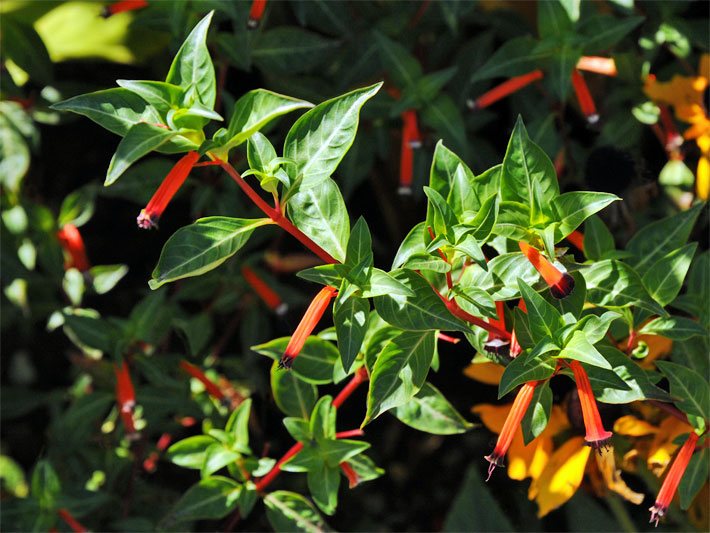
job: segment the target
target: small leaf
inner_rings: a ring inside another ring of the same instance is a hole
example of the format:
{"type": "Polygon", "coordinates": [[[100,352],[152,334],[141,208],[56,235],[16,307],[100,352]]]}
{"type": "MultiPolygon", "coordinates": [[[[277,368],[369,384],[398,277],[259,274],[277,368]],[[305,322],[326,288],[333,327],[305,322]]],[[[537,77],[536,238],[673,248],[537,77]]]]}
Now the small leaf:
{"type": "Polygon", "coordinates": [[[184,468],[201,469],[205,461],[205,453],[208,447],[216,442],[214,438],[204,435],[196,435],[179,441],[172,445],[168,449],[166,453],[166,458],[175,464],[184,468]]]}
{"type": "Polygon", "coordinates": [[[521,294],[526,304],[529,323],[534,342],[539,342],[544,339],[552,340],[556,339],[557,331],[561,329],[564,325],[559,311],[544,299],[520,278],[518,283],[521,294]]]}
{"type": "Polygon", "coordinates": [[[599,260],[603,258],[606,253],[615,250],[615,245],[614,238],[603,221],[597,216],[593,215],[587,219],[585,223],[584,242],[584,253],[587,258],[591,260],[599,260]]]}
{"type": "Polygon", "coordinates": [[[522,424],[524,443],[527,445],[544,431],[550,419],[553,401],[553,397],[548,381],[537,385],[535,389],[531,403],[526,412],[522,424]]]}
{"type": "Polygon", "coordinates": [[[319,533],[330,530],[317,510],[306,498],[299,494],[287,491],[275,491],[267,494],[264,499],[268,521],[277,533],[283,532],[302,531],[310,533],[319,533]]]}
{"type": "Polygon", "coordinates": [[[707,420],[710,416],[710,400],[707,380],[692,370],[683,366],[667,361],[656,361],[656,365],[668,379],[670,383],[671,395],[676,399],[676,405],[687,414],[707,420]]]}
{"type": "Polygon", "coordinates": [[[197,520],[214,520],[222,518],[233,511],[243,487],[231,479],[219,476],[214,476],[203,479],[184,493],[161,522],[166,525],[197,520]]]}
{"type": "Polygon", "coordinates": [[[649,293],[660,305],[665,306],[672,302],[679,293],[697,247],[698,243],[691,243],[669,253],[660,259],[649,268],[643,276],[642,281],[649,293]]]}
{"type": "Polygon", "coordinates": [[[353,296],[342,303],[339,302],[340,292],[334,304],[333,318],[338,340],[338,347],[344,371],[349,372],[356,358],[360,352],[367,330],[370,308],[370,304],[366,299],[353,296]]]}
{"type": "Polygon", "coordinates": [[[104,185],[108,186],[115,182],[132,164],[142,157],[155,150],[172,139],[178,133],[147,123],[139,123],[130,128],[120,143],[109,165],[104,185]]]}
{"type": "Polygon", "coordinates": [[[587,339],[584,331],[576,331],[564,347],[556,357],[558,358],[571,359],[603,368],[612,369],[611,364],[595,348],[587,339]]]}
{"type": "MultiPolygon", "coordinates": [[[[603,209],[613,202],[620,200],[617,196],[608,193],[579,191],[576,191],[563,194],[553,199],[553,208],[556,213],[559,224],[555,240],[558,241],[567,236],[588,218],[592,215],[603,209]]],[[[585,234],[585,247],[587,238],[585,234]]]]}
{"type": "Polygon", "coordinates": [[[658,335],[666,337],[676,341],[686,340],[695,337],[705,337],[707,334],[707,330],[697,322],[687,318],[674,316],[667,317],[658,317],[649,322],[638,331],[639,334],[658,335]]]}
{"type": "Polygon", "coordinates": [[[299,379],[294,373],[284,369],[280,369],[276,360],[271,367],[271,387],[275,402],[281,411],[290,416],[305,418],[309,418],[312,409],[316,402],[318,395],[316,387],[299,379]]]}
{"type": "Polygon", "coordinates": [[[128,266],[122,264],[108,265],[95,266],[88,270],[93,283],[93,287],[97,294],[105,294],[115,287],[119,282],[128,272],[128,266]]]}
{"type": "MultiPolygon", "coordinates": [[[[300,353],[294,360],[290,372],[305,382],[315,384],[326,384],[332,382],[333,368],[336,361],[339,357],[338,350],[332,343],[315,336],[308,336],[300,353]]],[[[278,362],[280,361],[291,338],[287,337],[281,337],[260,345],[252,346],[251,349],[278,362]]]]}

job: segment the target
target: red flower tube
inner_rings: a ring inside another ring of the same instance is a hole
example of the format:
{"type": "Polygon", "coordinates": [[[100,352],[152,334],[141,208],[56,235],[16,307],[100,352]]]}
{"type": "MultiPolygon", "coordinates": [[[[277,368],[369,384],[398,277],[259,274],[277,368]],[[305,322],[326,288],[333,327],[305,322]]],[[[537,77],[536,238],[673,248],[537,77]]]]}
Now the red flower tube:
{"type": "Polygon", "coordinates": [[[242,273],[246,281],[249,285],[272,311],[279,315],[283,315],[286,311],[288,307],[281,299],[279,295],[252,269],[245,265],[242,268],[242,273]]]}
{"type": "Polygon", "coordinates": [[[572,71],[572,84],[581,110],[589,123],[596,123],[599,118],[595,104],[586,82],[581,74],[576,69],[572,71]]]}
{"type": "Polygon", "coordinates": [[[584,252],[584,234],[577,230],[576,230],[569,234],[566,238],[569,242],[575,246],[579,251],[584,252]]]}
{"type": "Polygon", "coordinates": [[[542,79],[544,75],[542,71],[538,69],[522,75],[511,78],[480,96],[468,104],[471,109],[482,109],[487,107],[511,94],[516,92],[535,81],[542,79]]]}
{"type": "Polygon", "coordinates": [[[251,5],[247,27],[249,29],[256,29],[259,25],[262,19],[265,9],[268,0],[253,0],[251,5]]]}
{"type": "MultiPolygon", "coordinates": [[[[503,356],[509,356],[511,351],[511,345],[513,337],[505,339],[500,336],[492,332],[489,332],[487,341],[483,348],[488,352],[503,356]]],[[[501,301],[497,301],[495,302],[498,319],[489,318],[489,323],[497,328],[501,330],[506,331],[505,317],[504,312],[505,304],[501,301]]]]}
{"type": "Polygon", "coordinates": [[[579,362],[574,360],[568,363],[574,375],[583,416],[586,432],[585,440],[587,445],[597,449],[607,445],[612,435],[612,432],[606,431],[603,426],[596,402],[587,373],[579,362]]]}
{"type": "Polygon", "coordinates": [[[77,227],[72,224],[66,224],[56,233],[61,246],[69,257],[65,262],[65,269],[75,268],[82,272],[89,270],[90,264],[88,260],[84,243],[81,235],[77,227]]]}
{"type": "Polygon", "coordinates": [[[316,295],[309,306],[291,338],[287,346],[279,365],[281,367],[291,368],[294,359],[297,357],[304,345],[306,340],[320,320],[337,290],[336,287],[326,286],[316,295]]]}
{"type": "Polygon", "coordinates": [[[116,378],[116,397],[120,415],[125,429],[128,436],[134,436],[136,432],[133,416],[133,412],[135,405],[135,392],[131,378],[129,367],[124,359],[120,367],[114,364],[114,370],[116,378]]]}
{"type": "Polygon", "coordinates": [[[678,131],[673,120],[667,105],[659,105],[660,113],[660,121],[665,131],[665,147],[667,151],[672,152],[678,149],[683,144],[683,138],[678,131]]]}
{"type": "Polygon", "coordinates": [[[185,181],[191,170],[200,157],[199,153],[191,151],[181,158],[170,171],[154,194],[150,201],[137,218],[137,223],[140,228],[145,229],[149,229],[153,227],[157,227],[157,223],[160,217],[171,200],[185,181]]]}
{"type": "Polygon", "coordinates": [[[62,520],[70,527],[73,532],[78,533],[84,533],[88,531],[88,529],[75,519],[71,513],[65,508],[61,508],[57,510],[57,513],[62,520]]]}
{"type": "Polygon", "coordinates": [[[179,364],[180,368],[189,375],[202,383],[208,393],[216,399],[223,402],[226,401],[225,395],[220,388],[213,381],[208,378],[200,368],[182,359],[179,364]]]}
{"type": "Polygon", "coordinates": [[[688,465],[696,447],[699,437],[693,430],[683,445],[673,462],[663,483],[653,506],[649,509],[651,513],[650,523],[655,521],[656,528],[658,525],[659,519],[664,516],[676,492],[683,475],[688,465]]]}
{"type": "Polygon", "coordinates": [[[551,263],[536,249],[524,242],[520,241],[519,246],[521,250],[533,266],[540,274],[550,288],[552,294],[555,298],[560,299],[564,298],[570,294],[574,287],[574,278],[566,272],[561,272],[551,263]]]}
{"type": "Polygon", "coordinates": [[[533,381],[524,384],[520,389],[514,401],[508,416],[505,421],[495,447],[493,453],[484,457],[490,464],[488,470],[487,482],[489,480],[496,467],[503,465],[503,458],[507,452],[514,437],[516,432],[520,430],[520,425],[529,406],[533,397],[534,391],[539,382],[533,381]]]}
{"type": "Polygon", "coordinates": [[[610,58],[593,56],[582,56],[577,62],[576,69],[591,72],[608,76],[613,77],[617,76],[617,70],[614,59],[610,58]]]}
{"type": "Polygon", "coordinates": [[[156,445],[156,449],[150,453],[148,457],[143,461],[143,466],[146,471],[150,473],[154,472],[156,469],[156,463],[161,453],[165,451],[169,445],[172,440],[172,436],[168,433],[163,433],[159,439],[156,445]]]}
{"type": "Polygon", "coordinates": [[[358,475],[352,467],[346,462],[340,463],[340,467],[342,471],[348,480],[349,484],[349,488],[351,489],[355,487],[360,483],[360,479],[358,475]]]}
{"type": "Polygon", "coordinates": [[[108,18],[118,13],[136,10],[144,8],[148,6],[148,2],[145,0],[120,0],[104,7],[101,14],[102,18],[108,18]]]}

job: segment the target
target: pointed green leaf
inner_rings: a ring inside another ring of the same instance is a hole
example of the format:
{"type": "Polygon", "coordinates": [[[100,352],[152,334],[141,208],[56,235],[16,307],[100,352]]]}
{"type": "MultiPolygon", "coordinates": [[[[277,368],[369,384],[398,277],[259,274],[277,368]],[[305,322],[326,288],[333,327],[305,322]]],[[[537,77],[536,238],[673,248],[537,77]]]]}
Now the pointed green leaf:
{"type": "Polygon", "coordinates": [[[120,86],[134,93],[143,99],[146,103],[155,107],[161,114],[165,115],[170,109],[182,107],[184,92],[181,87],[164,82],[155,81],[133,80],[122,80],[120,79],[115,82],[120,86]]]}
{"type": "Polygon", "coordinates": [[[546,355],[550,351],[555,350],[555,346],[544,340],[539,344],[540,348],[536,347],[533,351],[519,356],[507,365],[499,383],[498,398],[500,399],[517,386],[527,382],[547,379],[554,373],[556,366],[556,362],[550,357],[546,355]]]}
{"type": "Polygon", "coordinates": [[[656,361],[656,365],[668,379],[670,384],[671,394],[676,400],[676,405],[687,414],[707,420],[710,416],[710,396],[708,392],[708,384],[707,379],[699,375],[695,371],[683,366],[667,361],[656,361]]]}
{"type": "Polygon", "coordinates": [[[105,181],[103,185],[108,186],[115,182],[132,164],[142,157],[155,150],[176,136],[176,132],[146,123],[140,123],[131,127],[121,141],[115,153],[110,162],[105,181]]]}
{"type": "Polygon", "coordinates": [[[611,364],[605,359],[587,339],[584,331],[576,331],[564,347],[556,357],[559,358],[576,360],[591,365],[609,369],[612,368],[611,364]]]}
{"type": "Polygon", "coordinates": [[[184,522],[206,519],[216,520],[224,517],[233,511],[242,489],[241,485],[227,477],[216,476],[203,479],[193,486],[176,502],[168,513],[161,521],[164,526],[184,522]]]}
{"type": "Polygon", "coordinates": [[[688,509],[699,492],[707,481],[709,468],[710,451],[706,446],[693,455],[681,479],[680,484],[678,489],[681,509],[686,510],[688,509]]]}
{"type": "Polygon", "coordinates": [[[290,130],[284,143],[284,156],[294,161],[294,165],[287,165],[287,170],[292,179],[303,178],[300,186],[302,190],[316,185],[330,177],[352,144],[358,127],[360,110],[365,103],[376,94],[383,84],[379,83],[371,86],[353,91],[319,104],[299,118],[290,130]]]}
{"type": "Polygon", "coordinates": [[[709,333],[701,324],[688,318],[675,316],[657,317],[646,324],[639,330],[638,334],[655,335],[660,335],[677,341],[681,341],[696,337],[706,337],[709,333]]]}
{"type": "Polygon", "coordinates": [[[285,532],[302,531],[310,533],[319,533],[330,530],[317,510],[306,498],[299,494],[287,491],[275,491],[267,494],[263,499],[266,506],[266,512],[269,522],[276,532],[285,532]]]}
{"type": "Polygon", "coordinates": [[[242,219],[216,216],[199,219],[194,223],[180,229],[167,240],[157,265],[153,272],[150,287],[154,290],[166,283],[187,277],[197,276],[215,268],[235,254],[248,240],[254,230],[259,227],[271,223],[270,219],[242,219]]]}
{"type": "Polygon", "coordinates": [[[558,230],[556,231],[555,240],[557,242],[571,233],[590,216],[603,209],[611,203],[620,199],[613,194],[597,192],[577,191],[562,194],[553,199],[552,203],[556,215],[556,219],[559,223],[558,230]]]}
{"type": "Polygon", "coordinates": [[[447,435],[464,433],[474,426],[464,419],[437,388],[427,382],[410,401],[396,408],[394,415],[403,423],[418,430],[439,435],[447,435]]]}
{"type": "Polygon", "coordinates": [[[308,471],[307,479],[309,490],[314,501],[321,510],[328,515],[334,515],[337,505],[338,490],[340,483],[340,469],[336,467],[334,468],[323,464],[320,469],[308,471]]]}
{"type": "Polygon", "coordinates": [[[550,304],[521,279],[518,282],[521,294],[526,304],[529,324],[533,339],[537,343],[544,339],[552,340],[556,339],[557,331],[564,326],[560,313],[550,304]]]}
{"type": "Polygon", "coordinates": [[[304,418],[308,419],[318,397],[317,388],[313,385],[305,382],[298,378],[294,373],[280,367],[275,360],[271,368],[270,379],[272,392],[274,400],[281,411],[290,416],[304,418]]]}
{"type": "Polygon", "coordinates": [[[600,260],[606,253],[615,250],[615,245],[614,238],[603,221],[598,216],[594,215],[587,219],[585,223],[584,242],[584,253],[587,258],[591,260],[600,260]]]}
{"type": "MultiPolygon", "coordinates": [[[[332,382],[333,368],[336,361],[339,357],[338,351],[332,343],[315,336],[308,336],[300,353],[294,360],[290,371],[303,381],[314,384],[326,384],[332,382]]],[[[291,338],[286,336],[252,347],[251,349],[278,362],[280,361],[291,338]]]]}
{"type": "Polygon", "coordinates": [[[649,293],[660,305],[665,306],[672,302],[679,293],[697,247],[698,243],[691,243],[669,253],[660,259],[649,268],[643,276],[642,281],[649,293]]]}
{"type": "Polygon", "coordinates": [[[353,296],[341,303],[338,300],[340,293],[334,304],[333,318],[338,340],[338,347],[344,371],[349,372],[352,365],[360,352],[367,330],[370,307],[369,302],[365,299],[353,296]]]}
{"type": "Polygon", "coordinates": [[[537,385],[533,394],[533,397],[522,422],[522,426],[524,441],[526,445],[542,433],[547,426],[551,415],[553,400],[552,392],[548,381],[537,385]]]}

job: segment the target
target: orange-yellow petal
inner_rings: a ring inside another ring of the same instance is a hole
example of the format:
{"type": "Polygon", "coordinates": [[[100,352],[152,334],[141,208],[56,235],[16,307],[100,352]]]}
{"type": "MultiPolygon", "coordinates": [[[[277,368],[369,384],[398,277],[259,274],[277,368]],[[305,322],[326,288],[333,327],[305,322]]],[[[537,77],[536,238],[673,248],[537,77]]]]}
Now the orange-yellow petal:
{"type": "Polygon", "coordinates": [[[466,367],[464,371],[465,376],[488,385],[498,385],[501,377],[505,369],[503,366],[492,362],[485,362],[481,363],[473,363],[466,367]]]}
{"type": "Polygon", "coordinates": [[[704,155],[699,158],[696,174],[696,194],[698,198],[706,202],[710,196],[710,159],[704,155]]]}
{"type": "Polygon", "coordinates": [[[628,415],[618,418],[614,425],[614,433],[616,433],[632,437],[639,437],[657,433],[659,429],[643,420],[639,419],[632,415],[628,415]]]}
{"type": "Polygon", "coordinates": [[[479,416],[487,429],[497,434],[501,432],[505,421],[512,406],[512,403],[504,405],[478,404],[471,409],[473,413],[479,416]]]}
{"type": "Polygon", "coordinates": [[[647,466],[656,476],[660,476],[670,462],[674,452],[679,446],[672,442],[679,436],[692,430],[691,427],[687,424],[673,417],[668,417],[662,421],[650,447],[647,462],[647,466]]]}
{"type": "Polygon", "coordinates": [[[653,368],[653,362],[670,354],[673,346],[673,341],[665,337],[658,335],[644,335],[646,334],[636,337],[639,342],[644,341],[648,346],[648,355],[640,361],[640,366],[643,368],[653,368]]]}
{"type": "Polygon", "coordinates": [[[595,463],[601,475],[605,487],[610,490],[618,494],[628,501],[638,505],[643,501],[644,495],[641,493],[636,493],[627,486],[621,475],[620,471],[616,466],[615,456],[613,447],[606,447],[599,450],[599,453],[594,454],[595,463]]]}
{"type": "Polygon", "coordinates": [[[566,442],[552,454],[546,466],[538,479],[533,481],[530,488],[529,497],[533,494],[538,504],[538,516],[542,517],[567,502],[574,494],[581,484],[589,456],[592,448],[585,446],[583,437],[573,437],[566,442]]]}

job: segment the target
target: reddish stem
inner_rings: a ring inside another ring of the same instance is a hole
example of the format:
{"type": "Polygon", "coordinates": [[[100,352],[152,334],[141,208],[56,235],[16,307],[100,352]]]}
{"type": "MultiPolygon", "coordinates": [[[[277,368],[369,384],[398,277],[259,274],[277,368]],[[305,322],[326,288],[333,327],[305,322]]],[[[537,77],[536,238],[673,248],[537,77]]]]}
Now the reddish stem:
{"type": "MultiPolygon", "coordinates": [[[[451,274],[451,270],[446,273],[446,280],[448,288],[451,289],[453,288],[453,282],[451,274]]],[[[437,248],[437,251],[441,258],[449,265],[449,261],[447,257],[440,248],[437,248]]],[[[432,228],[428,227],[428,231],[431,238],[433,240],[435,239],[435,235],[432,228]]]]}
{"type": "Polygon", "coordinates": [[[636,340],[637,334],[636,330],[632,329],[629,335],[626,348],[626,353],[630,353],[634,347],[636,340]]]}
{"type": "MultiPolygon", "coordinates": [[[[268,473],[262,478],[256,482],[256,491],[262,493],[267,486],[268,487],[279,474],[284,463],[294,456],[303,448],[303,444],[299,442],[292,446],[268,473]]],[[[364,382],[369,378],[365,367],[361,367],[333,401],[333,405],[336,409],[364,382]]],[[[345,438],[353,436],[359,436],[363,434],[362,430],[357,429],[336,433],[336,438],[345,438]]]]}
{"type": "Polygon", "coordinates": [[[74,518],[72,514],[65,508],[61,508],[57,510],[57,512],[60,518],[76,533],[84,533],[88,531],[88,529],[74,518]]]}
{"type": "Polygon", "coordinates": [[[326,263],[332,264],[339,263],[331,255],[318,245],[302,232],[287,219],[280,210],[273,208],[257,194],[255,190],[250,186],[246,182],[236,170],[228,162],[220,160],[219,164],[232,178],[255,205],[275,223],[298,240],[311,251],[326,263]]]}

